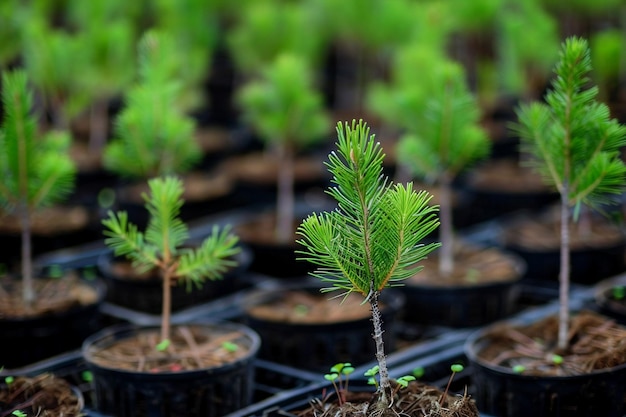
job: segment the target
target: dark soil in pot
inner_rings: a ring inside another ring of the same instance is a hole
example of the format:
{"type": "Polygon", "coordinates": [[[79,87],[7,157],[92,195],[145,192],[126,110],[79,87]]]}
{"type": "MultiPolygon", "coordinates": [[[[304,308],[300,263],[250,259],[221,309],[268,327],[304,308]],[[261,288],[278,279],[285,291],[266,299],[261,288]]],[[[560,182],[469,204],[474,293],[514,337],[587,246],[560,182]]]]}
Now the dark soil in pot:
{"type": "MultiPolygon", "coordinates": [[[[625,255],[626,247],[626,236],[622,229],[604,217],[592,215],[570,226],[571,282],[583,284],[593,284],[604,278],[626,271],[625,255]]],[[[504,224],[500,238],[503,246],[526,260],[527,264],[525,278],[537,280],[557,280],[560,268],[560,220],[557,210],[551,210],[541,213],[527,213],[504,224]]]]}
{"type": "Polygon", "coordinates": [[[403,317],[406,322],[435,326],[469,327],[487,324],[511,314],[515,309],[519,292],[518,283],[522,276],[525,266],[522,260],[515,256],[495,248],[485,248],[467,243],[458,245],[454,253],[454,268],[451,276],[443,277],[439,271],[439,258],[436,254],[419,263],[424,266],[422,271],[407,280],[401,290],[406,297],[407,308],[403,317]]]}
{"type": "MultiPolygon", "coordinates": [[[[321,293],[319,285],[302,283],[279,288],[263,288],[251,293],[241,300],[245,323],[254,329],[261,335],[262,343],[260,354],[261,358],[298,368],[319,372],[326,372],[329,367],[339,362],[351,362],[355,367],[375,359],[375,347],[372,335],[371,313],[367,303],[363,304],[363,298],[355,293],[345,297],[338,294],[321,293]]],[[[385,328],[385,346],[388,351],[393,351],[396,346],[396,318],[405,301],[397,291],[388,290],[380,296],[382,316],[385,328]]]]}
{"type": "Polygon", "coordinates": [[[481,411],[498,416],[622,416],[624,411],[624,395],[626,391],[626,329],[607,318],[589,311],[582,311],[572,315],[569,334],[569,346],[564,352],[556,348],[556,340],[558,321],[555,315],[550,315],[530,324],[519,325],[503,322],[480,331],[470,337],[466,345],[466,353],[473,369],[474,396],[481,411]],[[560,360],[555,360],[555,353],[560,360]]]}
{"type": "Polygon", "coordinates": [[[80,392],[72,388],[68,382],[51,374],[42,374],[35,377],[16,377],[9,383],[4,383],[0,388],[0,413],[1,417],[10,416],[17,416],[14,411],[21,411],[24,416],[35,417],[78,417],[83,415],[83,400],[80,392]]]}
{"type": "Polygon", "coordinates": [[[545,185],[540,175],[536,173],[529,168],[522,166],[518,159],[501,158],[503,159],[493,159],[476,167],[460,179],[460,186],[466,191],[471,209],[467,215],[471,224],[490,220],[505,214],[524,209],[540,209],[558,200],[558,193],[545,185]]]}
{"type": "Polygon", "coordinates": [[[34,303],[28,307],[22,300],[21,282],[5,276],[0,282],[0,340],[2,356],[1,361],[2,366],[13,368],[27,365],[61,353],[79,348],[86,337],[96,331],[100,325],[99,307],[105,296],[104,286],[100,281],[86,282],[75,277],[35,279],[34,283],[37,297],[34,303]]]}
{"type": "MultiPolygon", "coordinates": [[[[392,417],[402,416],[411,417],[475,417],[479,415],[473,400],[467,396],[459,396],[447,395],[439,388],[419,382],[412,382],[405,388],[399,389],[394,397],[393,404],[387,409],[376,409],[377,394],[370,391],[361,392],[354,390],[344,393],[345,399],[340,403],[337,399],[336,393],[332,393],[325,397],[311,401],[310,407],[299,410],[287,412],[283,411],[279,414],[270,414],[270,416],[276,415],[306,417],[361,417],[365,416],[392,417]]],[[[393,388],[397,387],[393,382],[393,388]]]]}
{"type": "Polygon", "coordinates": [[[142,416],[221,416],[247,405],[251,399],[254,373],[253,362],[260,344],[259,336],[247,327],[231,323],[177,325],[172,328],[171,342],[165,350],[160,351],[155,348],[160,341],[159,329],[153,328],[138,328],[127,326],[109,328],[87,339],[83,346],[83,355],[94,376],[94,388],[96,396],[96,410],[119,417],[142,416]]]}

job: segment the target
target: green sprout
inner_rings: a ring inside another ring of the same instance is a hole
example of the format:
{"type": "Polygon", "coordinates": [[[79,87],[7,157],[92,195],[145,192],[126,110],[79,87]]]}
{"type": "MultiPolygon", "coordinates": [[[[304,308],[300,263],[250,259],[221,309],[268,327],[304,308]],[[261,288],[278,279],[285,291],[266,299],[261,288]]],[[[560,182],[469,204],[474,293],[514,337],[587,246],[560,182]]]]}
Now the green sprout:
{"type": "Polygon", "coordinates": [[[11,385],[14,381],[14,377],[12,376],[6,376],[4,380],[7,385],[11,385]]]}
{"type": "Polygon", "coordinates": [[[612,297],[616,300],[623,300],[626,296],[626,287],[622,286],[617,286],[612,288],[612,297]]]}
{"type": "Polygon", "coordinates": [[[86,370],[81,373],[81,378],[84,382],[88,382],[89,383],[93,381],[93,373],[90,371],[86,370]]]}
{"type": "Polygon", "coordinates": [[[406,375],[396,379],[396,381],[401,388],[406,388],[411,381],[415,381],[416,379],[414,376],[406,375]]]}
{"type": "Polygon", "coordinates": [[[345,401],[345,393],[348,391],[349,377],[354,371],[354,367],[348,362],[336,364],[330,368],[330,373],[324,375],[324,378],[332,383],[338,398],[340,405],[345,401]],[[341,378],[344,374],[345,379],[341,378]]]}
{"type": "Polygon", "coordinates": [[[222,348],[226,350],[228,352],[232,353],[236,352],[239,348],[239,346],[232,342],[226,341],[222,343],[222,348]]]}
{"type": "Polygon", "coordinates": [[[418,379],[422,378],[425,374],[425,368],[420,366],[413,369],[412,374],[416,379],[418,379]]]}
{"type": "Polygon", "coordinates": [[[443,406],[446,397],[453,379],[456,374],[463,371],[464,370],[464,366],[460,364],[453,364],[450,368],[451,372],[452,372],[450,376],[446,387],[440,399],[439,403],[443,406]]]}
{"type": "Polygon", "coordinates": [[[554,364],[558,366],[563,364],[564,359],[561,355],[555,354],[553,354],[551,358],[551,360],[554,364]]]}
{"type": "Polygon", "coordinates": [[[15,410],[10,414],[16,417],[26,417],[29,415],[24,412],[20,410],[15,410]]]}
{"type": "Polygon", "coordinates": [[[518,365],[520,364],[513,366],[512,371],[517,374],[521,374],[521,373],[525,372],[526,368],[522,365],[518,365]]]}
{"type": "Polygon", "coordinates": [[[377,376],[379,372],[379,367],[380,366],[376,365],[374,367],[370,368],[364,372],[364,376],[368,377],[367,383],[370,385],[374,385],[377,389],[378,387],[378,382],[376,378],[376,374],[377,376]]]}
{"type": "Polygon", "coordinates": [[[172,342],[168,339],[163,339],[155,347],[157,351],[162,352],[166,350],[167,350],[171,343],[172,342]]]}

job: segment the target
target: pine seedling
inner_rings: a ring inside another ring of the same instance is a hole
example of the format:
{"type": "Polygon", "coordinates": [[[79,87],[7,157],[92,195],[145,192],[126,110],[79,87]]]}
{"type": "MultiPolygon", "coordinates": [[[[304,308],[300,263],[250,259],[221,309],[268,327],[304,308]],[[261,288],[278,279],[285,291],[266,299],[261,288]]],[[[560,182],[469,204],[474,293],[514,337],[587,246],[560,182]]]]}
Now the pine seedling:
{"type": "Polygon", "coordinates": [[[311,72],[306,60],[296,54],[283,54],[264,69],[262,79],[248,82],[238,93],[238,100],[242,107],[243,117],[260,135],[268,148],[276,153],[278,167],[276,213],[276,237],[278,242],[287,243],[293,240],[294,206],[294,165],[296,152],[310,145],[324,140],[330,124],[325,111],[321,94],[315,89],[311,72]]]}
{"type": "Polygon", "coordinates": [[[623,192],[626,167],[620,157],[619,149],[626,144],[626,128],[615,119],[611,119],[608,107],[596,101],[598,90],[596,86],[590,86],[591,59],[587,40],[571,36],[563,43],[550,90],[545,97],[545,102],[533,102],[517,108],[518,122],[515,128],[520,135],[522,152],[532,155],[529,163],[543,176],[546,183],[556,188],[560,195],[561,233],[559,287],[559,320],[558,349],[565,349],[568,343],[570,270],[569,226],[572,218],[569,210],[574,209],[574,221],[582,205],[594,206],[614,202],[614,197],[623,192]]]}
{"type": "Polygon", "coordinates": [[[156,268],[161,273],[163,293],[161,324],[161,342],[166,349],[170,339],[171,295],[171,287],[175,284],[185,284],[190,291],[195,286],[200,286],[206,279],[213,280],[221,279],[226,271],[236,265],[232,257],[239,251],[237,246],[238,238],[230,232],[230,228],[214,226],[212,232],[197,248],[193,249],[183,247],[188,238],[188,227],[179,218],[180,209],[183,204],[182,195],[184,191],[182,181],[174,177],[149,179],[150,194],[143,194],[146,209],[151,215],[145,232],[140,232],[134,224],[128,222],[127,213],[123,211],[116,213],[109,211],[108,218],[103,220],[105,240],[105,244],[114,250],[115,255],[124,256],[132,261],[134,268],[140,273],[156,268]]]}
{"type": "Polygon", "coordinates": [[[454,267],[454,246],[452,183],[459,174],[487,156],[490,151],[490,141],[486,133],[479,125],[480,115],[479,106],[467,86],[463,67],[443,57],[439,50],[413,43],[401,49],[395,59],[393,69],[394,79],[388,86],[378,84],[372,91],[371,101],[373,108],[389,122],[407,132],[400,137],[396,147],[398,162],[416,176],[437,186],[439,192],[440,216],[441,224],[440,231],[441,249],[439,253],[439,274],[444,278],[452,274],[454,267]],[[420,67],[426,70],[417,72],[412,69],[420,67]]]}
{"type": "Polygon", "coordinates": [[[16,215],[20,220],[22,244],[21,248],[23,299],[26,305],[31,305],[36,297],[33,281],[31,235],[31,216],[36,209],[58,202],[70,194],[73,189],[76,169],[67,152],[70,144],[70,136],[64,132],[50,132],[42,137],[38,137],[36,117],[32,114],[33,106],[33,98],[28,86],[28,79],[24,71],[13,71],[2,74],[2,97],[5,114],[0,130],[0,175],[3,179],[0,183],[0,202],[5,210],[16,215]]]}
{"type": "Polygon", "coordinates": [[[201,150],[193,135],[195,127],[193,119],[183,114],[180,106],[181,86],[175,77],[178,66],[174,45],[166,34],[153,31],[148,31],[139,42],[139,81],[128,91],[125,107],[116,119],[113,139],[105,146],[103,158],[104,165],[107,169],[127,178],[138,179],[185,173],[201,159],[201,150]]]}
{"type": "Polygon", "coordinates": [[[310,274],[328,285],[323,292],[340,291],[339,297],[346,296],[353,292],[360,294],[371,307],[374,339],[380,379],[378,387],[379,407],[384,408],[389,406],[392,394],[383,341],[383,326],[379,305],[379,295],[385,288],[401,285],[401,281],[413,275],[421,269],[417,264],[440,244],[436,243],[423,244],[422,240],[438,226],[437,207],[428,205],[431,197],[426,191],[415,192],[411,184],[392,184],[383,176],[382,167],[384,156],[380,146],[369,133],[369,127],[362,121],[337,125],[338,140],[337,150],[330,153],[327,165],[333,176],[333,185],[327,191],[337,202],[337,207],[334,211],[310,214],[300,225],[297,232],[302,238],[297,241],[305,248],[298,252],[303,260],[307,260],[318,267],[310,274]]]}

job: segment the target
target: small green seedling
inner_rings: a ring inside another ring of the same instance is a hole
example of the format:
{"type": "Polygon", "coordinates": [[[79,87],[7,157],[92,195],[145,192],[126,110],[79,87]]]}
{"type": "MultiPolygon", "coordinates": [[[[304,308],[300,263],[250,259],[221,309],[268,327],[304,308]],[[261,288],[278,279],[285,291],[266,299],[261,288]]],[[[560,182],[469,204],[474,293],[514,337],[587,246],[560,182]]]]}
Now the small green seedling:
{"type": "Polygon", "coordinates": [[[27,417],[28,415],[24,412],[20,410],[15,410],[10,414],[16,417],[27,417]]]}
{"type": "Polygon", "coordinates": [[[81,373],[81,379],[85,382],[89,383],[93,381],[93,373],[90,371],[89,371],[86,370],[81,373]]]}
{"type": "Polygon", "coordinates": [[[551,359],[554,364],[555,365],[559,366],[562,365],[564,360],[563,357],[557,354],[553,354],[551,359]]]}
{"type": "Polygon", "coordinates": [[[422,367],[417,367],[413,369],[412,374],[416,379],[418,379],[422,378],[425,374],[425,369],[422,367]]]}
{"type": "Polygon", "coordinates": [[[364,376],[368,377],[368,384],[371,385],[378,387],[378,382],[375,377],[378,374],[379,370],[379,366],[377,365],[367,370],[364,374],[364,376]]]}
{"type": "Polygon", "coordinates": [[[623,300],[626,296],[626,287],[622,286],[612,287],[612,297],[616,300],[623,300]]]}
{"type": "Polygon", "coordinates": [[[332,383],[338,398],[339,403],[342,404],[345,402],[345,393],[348,389],[349,380],[349,376],[354,372],[354,367],[348,362],[343,363],[339,363],[335,365],[330,368],[330,373],[324,375],[324,378],[332,383]],[[341,378],[344,374],[345,379],[341,378]]]}
{"type": "Polygon", "coordinates": [[[446,387],[440,399],[440,405],[444,405],[444,400],[446,397],[453,379],[456,374],[463,371],[464,369],[463,365],[459,364],[452,364],[450,368],[452,373],[451,374],[446,387]]]}
{"type": "Polygon", "coordinates": [[[11,385],[14,381],[14,377],[12,376],[6,376],[4,380],[7,385],[11,385]]]}
{"type": "Polygon", "coordinates": [[[520,364],[513,366],[512,371],[517,374],[521,374],[527,369],[522,365],[518,365],[520,364]]]}
{"type": "Polygon", "coordinates": [[[163,339],[155,347],[157,351],[162,352],[167,350],[171,343],[172,342],[168,339],[163,339]]]}
{"type": "Polygon", "coordinates": [[[239,348],[239,346],[237,344],[227,341],[223,343],[222,344],[222,348],[231,353],[236,352],[239,348]]]}

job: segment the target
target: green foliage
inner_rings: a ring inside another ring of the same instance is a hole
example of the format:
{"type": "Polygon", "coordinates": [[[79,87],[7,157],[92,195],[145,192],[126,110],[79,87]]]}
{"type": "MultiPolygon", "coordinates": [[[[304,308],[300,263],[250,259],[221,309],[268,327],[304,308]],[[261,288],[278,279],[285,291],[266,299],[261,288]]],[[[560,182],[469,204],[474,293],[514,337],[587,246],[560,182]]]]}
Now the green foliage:
{"type": "Polygon", "coordinates": [[[401,119],[396,119],[407,133],[399,139],[397,153],[399,161],[420,177],[436,181],[441,180],[444,176],[451,179],[476,162],[486,157],[490,151],[490,140],[479,124],[480,110],[474,97],[467,87],[463,67],[437,55],[430,50],[418,48],[408,50],[398,60],[398,74],[397,83],[390,85],[385,95],[380,97],[379,107],[387,107],[387,112],[401,115],[401,119]],[[423,64],[427,71],[409,73],[407,62],[415,65],[423,64]]]}
{"type": "Polygon", "coordinates": [[[540,172],[547,183],[554,186],[561,194],[566,193],[570,205],[577,206],[583,203],[593,206],[611,201],[611,197],[623,192],[626,168],[619,155],[619,149],[626,144],[626,128],[610,117],[610,111],[606,105],[595,100],[598,90],[596,86],[588,87],[591,68],[590,51],[586,40],[579,38],[568,38],[564,43],[559,62],[555,70],[556,76],[552,83],[552,87],[545,97],[545,103],[535,102],[520,106],[518,113],[519,122],[515,127],[522,141],[522,150],[532,156],[532,166],[540,172]]]}
{"type": "Polygon", "coordinates": [[[28,79],[24,71],[14,71],[2,73],[2,96],[5,116],[0,129],[0,174],[3,179],[0,185],[0,201],[7,210],[15,212],[22,209],[30,210],[59,202],[70,194],[74,187],[75,169],[74,164],[67,154],[70,141],[69,135],[64,132],[50,132],[42,137],[38,137],[36,118],[31,114],[33,106],[33,98],[28,86],[28,79]]]}
{"type": "Polygon", "coordinates": [[[598,84],[600,97],[609,98],[612,91],[619,89],[619,83],[625,60],[623,56],[626,51],[626,42],[623,32],[617,29],[607,29],[593,34],[590,39],[591,55],[593,70],[592,75],[594,81],[598,84]]]}
{"type": "Polygon", "coordinates": [[[301,147],[324,140],[330,124],[325,110],[322,96],[315,88],[310,65],[299,55],[287,53],[280,55],[266,67],[263,68],[261,79],[249,82],[240,89],[237,99],[243,110],[243,118],[254,127],[265,141],[270,144],[288,145],[294,147],[301,147]]]}
{"type": "Polygon", "coordinates": [[[379,143],[375,142],[364,122],[337,125],[338,141],[338,152],[333,152],[329,155],[328,168],[333,175],[334,186],[327,191],[338,203],[338,210],[318,214],[314,213],[305,219],[297,231],[303,238],[297,241],[306,249],[298,252],[307,260],[318,266],[313,275],[330,284],[328,291],[340,289],[349,292],[355,291],[366,297],[411,276],[420,269],[415,265],[439,245],[434,243],[423,245],[420,241],[437,227],[436,207],[427,205],[431,196],[423,191],[415,192],[411,185],[389,184],[382,174],[383,155],[379,143]]]}
{"type": "Polygon", "coordinates": [[[312,67],[317,67],[321,60],[321,54],[326,43],[327,36],[323,18],[315,1],[284,2],[272,1],[255,1],[240,10],[237,23],[228,34],[227,42],[237,67],[243,74],[250,76],[258,73],[260,68],[264,68],[277,59],[278,55],[298,53],[312,67]]]}
{"type": "Polygon", "coordinates": [[[105,244],[112,248],[116,255],[128,257],[138,271],[145,271],[157,267],[163,272],[171,273],[173,279],[199,285],[207,278],[213,280],[220,279],[227,270],[234,265],[233,255],[238,252],[237,239],[227,227],[220,229],[215,225],[211,235],[206,238],[199,247],[193,249],[182,247],[188,239],[188,228],[178,216],[183,202],[181,198],[183,191],[182,181],[173,177],[151,179],[148,183],[150,188],[150,195],[144,195],[146,207],[151,215],[145,232],[140,232],[135,225],[129,223],[126,212],[110,213],[102,222],[105,227],[105,244]]]}
{"type": "Polygon", "coordinates": [[[175,55],[170,55],[175,49],[168,36],[154,32],[148,32],[143,36],[139,46],[139,62],[140,80],[128,92],[126,98],[126,106],[118,116],[115,126],[115,136],[107,145],[104,152],[104,164],[107,169],[129,178],[145,178],[186,172],[198,162],[201,156],[201,151],[193,135],[195,127],[193,120],[182,112],[179,100],[182,86],[175,77],[180,64],[175,55]]]}
{"type": "Polygon", "coordinates": [[[34,15],[25,22],[22,35],[23,55],[24,68],[35,87],[43,94],[49,111],[53,113],[55,128],[65,128],[70,117],[77,112],[84,103],[78,104],[71,101],[80,88],[76,81],[75,69],[84,67],[86,57],[78,38],[70,33],[60,29],[53,28],[39,16],[34,15]]]}

